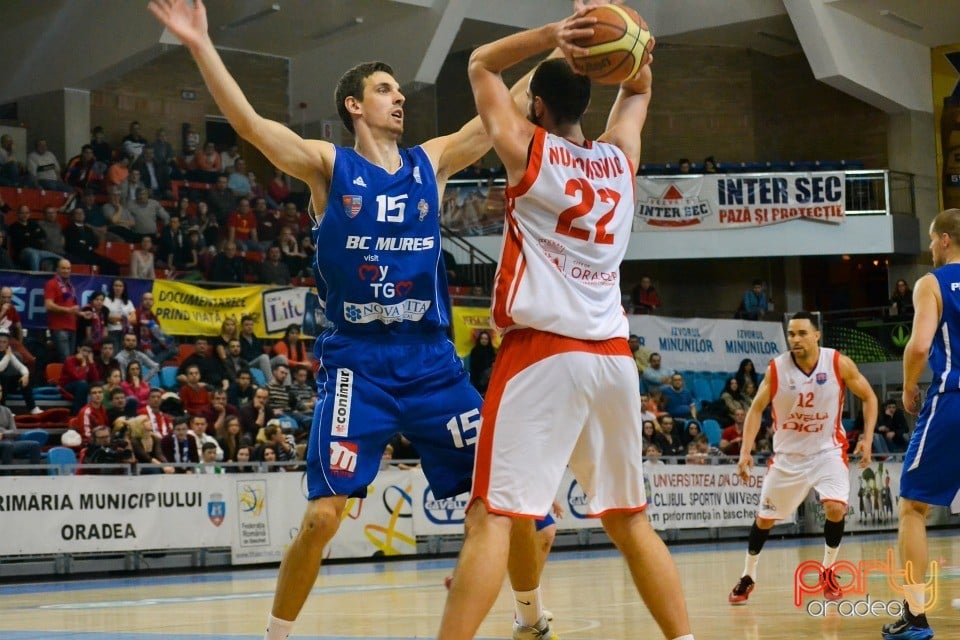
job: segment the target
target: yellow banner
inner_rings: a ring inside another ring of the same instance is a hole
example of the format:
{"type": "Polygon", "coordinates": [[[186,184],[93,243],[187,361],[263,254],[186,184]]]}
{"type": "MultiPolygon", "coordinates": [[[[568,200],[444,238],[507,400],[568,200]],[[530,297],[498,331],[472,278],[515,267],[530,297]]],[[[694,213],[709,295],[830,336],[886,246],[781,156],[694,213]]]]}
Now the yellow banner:
{"type": "Polygon", "coordinates": [[[239,322],[242,316],[249,315],[254,318],[256,336],[266,336],[262,313],[262,294],[266,287],[260,286],[244,286],[210,290],[176,281],[166,280],[156,280],[153,285],[156,313],[164,332],[173,335],[219,335],[222,322],[228,317],[233,317],[239,322]]]}
{"type": "Polygon", "coordinates": [[[476,339],[481,331],[488,331],[492,337],[494,346],[498,348],[500,343],[499,334],[490,327],[490,307],[468,307],[454,306],[452,312],[452,317],[454,341],[458,355],[463,358],[467,357],[476,343],[476,339]]]}
{"type": "Polygon", "coordinates": [[[936,129],[938,170],[941,182],[941,204],[943,209],[960,208],[960,43],[932,49],[931,69],[932,73],[934,118],[936,129]]]}

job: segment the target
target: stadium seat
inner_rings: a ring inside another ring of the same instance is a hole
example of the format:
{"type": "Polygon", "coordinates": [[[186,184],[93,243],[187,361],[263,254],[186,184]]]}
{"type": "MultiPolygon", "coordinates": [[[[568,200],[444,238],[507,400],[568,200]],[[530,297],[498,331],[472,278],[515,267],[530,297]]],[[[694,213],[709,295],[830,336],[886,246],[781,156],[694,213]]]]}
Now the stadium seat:
{"type": "Polygon", "coordinates": [[[45,375],[48,385],[55,386],[59,384],[63,365],[62,363],[50,363],[46,365],[45,371],[45,375]]]}
{"type": "Polygon", "coordinates": [[[42,210],[40,192],[40,190],[17,188],[18,206],[27,205],[31,211],[37,212],[42,210]]]}
{"type": "Polygon", "coordinates": [[[688,379],[687,384],[694,397],[702,403],[716,400],[718,396],[714,396],[709,380],[704,373],[697,373],[692,376],[692,383],[688,379]]]}
{"type": "Polygon", "coordinates": [[[250,370],[252,376],[255,384],[258,386],[265,386],[267,383],[265,375],[262,370],[256,367],[251,367],[250,370]]]}
{"type": "Polygon", "coordinates": [[[165,366],[161,368],[159,376],[159,383],[162,388],[171,391],[177,391],[179,384],[176,378],[178,370],[176,366],[165,366]]]}
{"type": "Polygon", "coordinates": [[[195,346],[192,344],[179,344],[178,361],[178,365],[182,363],[184,360],[195,352],[195,346]]]}
{"type": "Polygon", "coordinates": [[[50,449],[47,453],[47,464],[52,465],[48,471],[48,475],[65,475],[74,473],[77,462],[76,455],[73,450],[67,447],[58,446],[50,449]]]}
{"type": "Polygon", "coordinates": [[[99,266],[95,265],[89,265],[77,263],[72,263],[72,274],[77,275],[95,275],[99,274],[99,266]]]}
{"type": "Polygon", "coordinates": [[[97,253],[101,254],[120,266],[129,266],[131,261],[131,255],[136,245],[123,242],[107,242],[98,249],[97,253]]]}
{"type": "Polygon", "coordinates": [[[36,442],[42,446],[46,445],[49,435],[47,431],[39,429],[31,429],[20,434],[18,438],[19,441],[32,441],[36,442]]]}
{"type": "Polygon", "coordinates": [[[714,400],[719,399],[720,395],[722,394],[728,379],[735,376],[727,372],[723,371],[717,371],[709,373],[709,380],[714,400]]]}
{"type": "Polygon", "coordinates": [[[39,194],[41,209],[44,209],[49,206],[52,206],[58,209],[63,206],[66,202],[68,194],[60,191],[54,191],[40,190],[39,194]]]}
{"type": "Polygon", "coordinates": [[[846,433],[850,433],[851,431],[855,429],[855,418],[842,418],[841,421],[844,429],[846,433]]]}
{"type": "Polygon", "coordinates": [[[713,419],[704,419],[701,425],[702,433],[707,436],[708,439],[711,446],[718,446],[720,442],[722,431],[718,422],[713,419]]]}

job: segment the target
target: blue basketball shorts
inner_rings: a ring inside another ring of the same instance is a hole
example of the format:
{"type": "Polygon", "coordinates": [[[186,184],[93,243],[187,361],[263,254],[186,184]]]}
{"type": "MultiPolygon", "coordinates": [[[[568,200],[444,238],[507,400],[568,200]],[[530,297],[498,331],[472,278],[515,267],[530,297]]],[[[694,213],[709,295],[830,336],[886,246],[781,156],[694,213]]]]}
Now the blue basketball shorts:
{"type": "Polygon", "coordinates": [[[927,396],[908,446],[901,478],[900,495],[905,498],[932,505],[949,506],[960,488],[960,467],[955,460],[960,447],[960,392],[948,392],[943,394],[932,393],[927,396]]]}
{"type": "Polygon", "coordinates": [[[556,524],[556,522],[552,514],[549,513],[543,518],[535,521],[535,530],[540,531],[556,524]]]}
{"type": "Polygon", "coordinates": [[[318,395],[307,452],[308,499],[331,496],[366,497],[366,489],[378,472],[385,447],[397,432],[404,434],[420,454],[423,470],[435,496],[439,498],[451,497],[470,489],[475,449],[480,419],[481,398],[472,386],[452,343],[444,335],[411,342],[409,338],[404,342],[326,333],[319,337],[315,350],[320,366],[317,376],[318,395]]]}

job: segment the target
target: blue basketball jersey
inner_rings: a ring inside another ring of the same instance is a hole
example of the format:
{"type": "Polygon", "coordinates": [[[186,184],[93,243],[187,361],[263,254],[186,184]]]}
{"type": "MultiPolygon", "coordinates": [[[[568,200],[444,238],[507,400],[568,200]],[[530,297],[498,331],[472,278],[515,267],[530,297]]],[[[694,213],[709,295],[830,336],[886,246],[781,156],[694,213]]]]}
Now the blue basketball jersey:
{"type": "Polygon", "coordinates": [[[939,326],[929,353],[929,362],[933,375],[928,395],[937,394],[960,390],[960,264],[947,264],[932,272],[938,282],[942,299],[942,312],[939,326]]]}
{"type": "Polygon", "coordinates": [[[399,149],[402,165],[394,175],[365,159],[352,149],[337,146],[327,205],[320,223],[312,232],[317,249],[314,265],[318,294],[327,318],[340,334],[355,334],[414,337],[441,333],[450,323],[450,310],[445,267],[440,249],[439,194],[433,166],[421,147],[399,149]]]}

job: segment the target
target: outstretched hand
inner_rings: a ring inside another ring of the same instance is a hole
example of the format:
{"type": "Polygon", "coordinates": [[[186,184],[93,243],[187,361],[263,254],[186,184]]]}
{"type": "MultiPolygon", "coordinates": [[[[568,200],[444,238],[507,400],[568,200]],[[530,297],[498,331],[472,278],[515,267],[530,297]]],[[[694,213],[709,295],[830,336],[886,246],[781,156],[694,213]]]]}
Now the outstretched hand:
{"type": "Polygon", "coordinates": [[[198,43],[207,36],[208,28],[207,16],[202,0],[193,0],[193,7],[185,0],[150,0],[148,7],[151,13],[187,46],[198,43]]]}
{"type": "Polygon", "coordinates": [[[554,46],[561,51],[570,66],[576,68],[573,64],[573,57],[589,55],[589,50],[577,45],[576,41],[593,36],[593,26],[598,20],[593,17],[584,17],[585,9],[581,9],[567,18],[552,24],[552,37],[554,46]]]}

